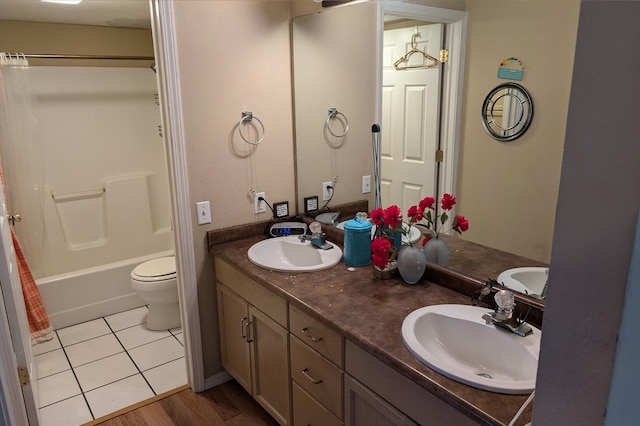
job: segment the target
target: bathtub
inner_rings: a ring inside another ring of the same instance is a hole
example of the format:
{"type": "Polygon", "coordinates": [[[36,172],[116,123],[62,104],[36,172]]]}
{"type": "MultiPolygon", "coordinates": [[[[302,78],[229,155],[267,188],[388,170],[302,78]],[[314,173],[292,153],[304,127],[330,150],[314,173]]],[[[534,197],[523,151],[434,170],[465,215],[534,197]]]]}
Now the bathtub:
{"type": "Polygon", "coordinates": [[[45,277],[35,280],[40,291],[51,323],[54,329],[62,328],[145,305],[133,290],[130,283],[130,273],[138,265],[144,262],[155,258],[174,255],[173,249],[143,256],[53,276],[45,277]]]}

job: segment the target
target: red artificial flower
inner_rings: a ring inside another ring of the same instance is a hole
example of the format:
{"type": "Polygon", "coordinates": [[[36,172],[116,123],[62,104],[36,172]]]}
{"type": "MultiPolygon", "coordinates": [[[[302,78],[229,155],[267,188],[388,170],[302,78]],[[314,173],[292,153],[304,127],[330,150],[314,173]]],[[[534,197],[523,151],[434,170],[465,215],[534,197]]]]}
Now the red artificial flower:
{"type": "Polygon", "coordinates": [[[383,237],[377,237],[371,242],[372,260],[375,266],[383,269],[387,266],[390,256],[389,250],[391,249],[391,242],[387,239],[383,237]]]}
{"type": "Polygon", "coordinates": [[[456,199],[453,195],[445,193],[442,198],[441,201],[441,205],[443,210],[451,210],[456,203],[456,199]]]}
{"type": "Polygon", "coordinates": [[[433,207],[435,203],[435,198],[433,197],[426,197],[420,201],[419,206],[423,211],[423,212],[427,210],[427,209],[431,209],[435,208],[433,207]]]}
{"type": "Polygon", "coordinates": [[[402,221],[402,213],[400,207],[393,205],[384,210],[384,214],[383,218],[384,224],[389,227],[394,228],[401,225],[402,221]]]}
{"type": "Polygon", "coordinates": [[[370,212],[370,217],[373,223],[377,226],[381,226],[383,223],[383,218],[384,212],[382,208],[376,208],[370,212]]]}
{"type": "Polygon", "coordinates": [[[407,214],[410,219],[410,222],[413,223],[418,222],[423,219],[423,209],[417,206],[411,206],[408,210],[408,214],[407,214]]]}
{"type": "Polygon", "coordinates": [[[428,236],[425,236],[422,241],[422,243],[421,243],[423,247],[425,246],[427,242],[432,238],[428,236]]]}
{"type": "Polygon", "coordinates": [[[468,230],[469,228],[469,223],[467,219],[463,216],[459,215],[454,219],[453,229],[458,232],[461,233],[468,230]]]}

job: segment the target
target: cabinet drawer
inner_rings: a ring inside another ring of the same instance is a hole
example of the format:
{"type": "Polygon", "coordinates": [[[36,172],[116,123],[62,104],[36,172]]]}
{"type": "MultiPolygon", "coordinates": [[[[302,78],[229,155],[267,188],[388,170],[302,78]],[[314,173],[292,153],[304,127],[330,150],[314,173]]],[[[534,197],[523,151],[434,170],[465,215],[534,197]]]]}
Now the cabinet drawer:
{"type": "Polygon", "coordinates": [[[477,423],[455,408],[409,379],[350,341],[347,341],[345,351],[346,372],[373,392],[385,400],[401,412],[421,425],[447,425],[466,426],[477,425],[477,423]]]}
{"type": "Polygon", "coordinates": [[[291,374],[292,379],[318,401],[330,410],[337,417],[342,418],[342,408],[343,372],[334,365],[326,360],[319,354],[311,349],[295,337],[291,336],[290,344],[291,374]]]}
{"type": "Polygon", "coordinates": [[[290,332],[318,352],[342,368],[343,366],[343,337],[337,333],[295,306],[290,305],[289,309],[290,319],[290,332]]]}
{"type": "Polygon", "coordinates": [[[292,381],[293,407],[293,426],[343,426],[342,421],[335,416],[328,410],[317,402],[305,391],[296,383],[292,381]]]}

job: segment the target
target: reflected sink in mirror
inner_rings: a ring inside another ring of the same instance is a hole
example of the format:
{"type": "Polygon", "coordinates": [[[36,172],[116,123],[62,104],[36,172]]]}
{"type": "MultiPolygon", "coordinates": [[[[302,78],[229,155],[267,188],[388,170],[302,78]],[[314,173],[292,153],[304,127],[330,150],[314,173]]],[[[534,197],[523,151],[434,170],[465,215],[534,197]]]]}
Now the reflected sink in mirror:
{"type": "Polygon", "coordinates": [[[520,267],[506,270],[499,274],[497,280],[498,283],[512,290],[533,296],[543,298],[546,292],[545,287],[548,275],[548,268],[542,267],[520,267]]]}
{"type": "Polygon", "coordinates": [[[297,236],[285,236],[264,240],[257,243],[250,247],[248,251],[248,257],[250,261],[258,266],[275,271],[290,272],[312,272],[327,269],[339,263],[342,258],[342,251],[339,246],[331,242],[326,241],[334,247],[327,250],[319,249],[308,241],[301,242],[297,236]]]}
{"type": "Polygon", "coordinates": [[[535,388],[541,333],[539,329],[532,327],[533,333],[525,337],[521,337],[485,323],[482,315],[493,310],[475,306],[442,304],[419,308],[408,315],[402,325],[402,335],[405,345],[420,361],[436,371],[454,380],[477,388],[499,393],[514,394],[526,394],[532,392],[535,388]]]}
{"type": "MultiPolygon", "coordinates": [[[[416,243],[421,240],[422,234],[416,226],[412,226],[409,231],[409,226],[403,222],[403,228],[406,233],[402,235],[402,243],[406,245],[416,243]]],[[[373,240],[376,230],[376,226],[377,225],[373,224],[371,230],[371,236],[373,240]]],[[[344,226],[346,221],[344,221],[337,224],[336,227],[339,229],[344,230],[344,226]]]]}

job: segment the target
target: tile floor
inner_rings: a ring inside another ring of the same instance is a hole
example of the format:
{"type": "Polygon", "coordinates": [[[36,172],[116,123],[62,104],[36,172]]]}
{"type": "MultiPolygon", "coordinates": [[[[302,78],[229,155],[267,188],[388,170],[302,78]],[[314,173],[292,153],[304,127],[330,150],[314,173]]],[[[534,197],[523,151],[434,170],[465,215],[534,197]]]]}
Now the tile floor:
{"type": "Polygon", "coordinates": [[[178,329],[159,331],[148,330],[145,326],[147,307],[140,307],[135,309],[57,330],[53,340],[33,346],[37,370],[41,426],[79,425],[183,385],[187,383],[182,330],[178,329]]]}

